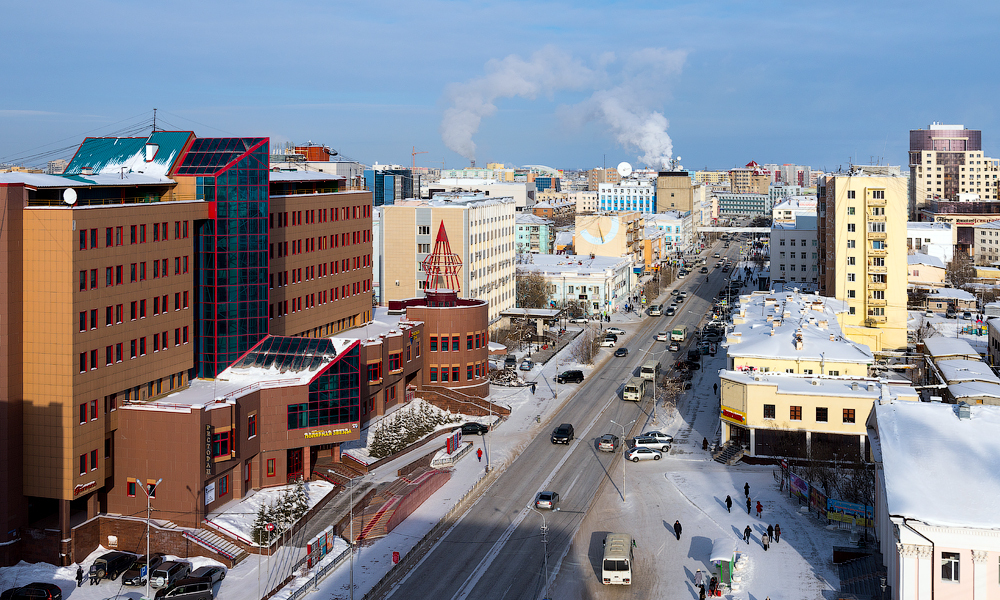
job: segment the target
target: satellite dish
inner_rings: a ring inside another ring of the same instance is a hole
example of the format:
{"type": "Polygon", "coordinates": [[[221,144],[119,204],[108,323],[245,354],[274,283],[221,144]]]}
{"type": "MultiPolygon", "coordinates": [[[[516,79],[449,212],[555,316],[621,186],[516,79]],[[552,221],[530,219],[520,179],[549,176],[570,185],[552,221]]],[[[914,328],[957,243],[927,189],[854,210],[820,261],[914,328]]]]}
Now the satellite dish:
{"type": "Polygon", "coordinates": [[[683,159],[682,158],[682,157],[678,155],[677,157],[676,155],[676,159],[678,162],[683,159]]]}
{"type": "Polygon", "coordinates": [[[75,204],[77,200],[77,194],[73,188],[66,188],[63,193],[63,200],[66,204],[71,205],[75,204]]]}
{"type": "Polygon", "coordinates": [[[627,162],[622,161],[617,167],[618,174],[622,177],[626,177],[630,175],[633,171],[632,166],[627,162]]]}

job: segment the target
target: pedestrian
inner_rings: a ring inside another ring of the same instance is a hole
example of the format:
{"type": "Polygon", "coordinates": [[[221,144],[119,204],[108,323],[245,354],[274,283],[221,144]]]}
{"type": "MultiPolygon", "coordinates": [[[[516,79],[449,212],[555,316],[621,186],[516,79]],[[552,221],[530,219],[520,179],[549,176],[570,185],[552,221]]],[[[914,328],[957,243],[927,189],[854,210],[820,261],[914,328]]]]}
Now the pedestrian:
{"type": "Polygon", "coordinates": [[[769,547],[769,537],[767,534],[763,534],[761,538],[761,543],[765,551],[767,551],[769,547]]]}
{"type": "Polygon", "coordinates": [[[694,577],[694,582],[696,586],[700,586],[703,585],[703,574],[701,570],[697,569],[695,574],[694,577]]]}
{"type": "Polygon", "coordinates": [[[91,586],[95,585],[99,585],[100,581],[100,577],[97,570],[92,568],[90,574],[90,584],[91,586]]]}
{"type": "Polygon", "coordinates": [[[780,526],[779,524],[775,524],[774,529],[775,539],[775,543],[778,543],[780,540],[780,526]]]}
{"type": "Polygon", "coordinates": [[[767,530],[767,533],[769,537],[773,537],[774,533],[773,525],[772,527],[769,523],[767,530]]]}
{"type": "Polygon", "coordinates": [[[762,504],[758,500],[756,504],[757,517],[759,518],[761,517],[762,509],[762,504]]]}
{"type": "Polygon", "coordinates": [[[749,546],[752,531],[750,526],[748,525],[745,529],[743,533],[743,538],[749,546]]]}
{"type": "Polygon", "coordinates": [[[705,586],[700,584],[699,589],[699,600],[705,600],[706,598],[706,593],[705,586]]]}
{"type": "Polygon", "coordinates": [[[77,586],[78,588],[82,586],[83,580],[83,571],[82,566],[78,566],[78,569],[76,575],[77,586]]]}
{"type": "Polygon", "coordinates": [[[708,449],[708,443],[707,438],[703,438],[703,442],[702,446],[703,450],[707,451],[708,449]]]}
{"type": "Polygon", "coordinates": [[[477,449],[477,458],[480,463],[482,458],[483,453],[482,448],[478,448],[480,449],[477,449]]]}
{"type": "Polygon", "coordinates": [[[675,520],[675,522],[673,526],[676,536],[677,540],[680,540],[682,529],[682,527],[678,520],[675,520]]]}
{"type": "Polygon", "coordinates": [[[748,514],[749,515],[751,514],[752,506],[751,498],[747,497],[746,502],[748,514]]]}
{"type": "Polygon", "coordinates": [[[715,596],[718,588],[718,584],[719,582],[717,576],[713,575],[710,580],[709,589],[710,595],[715,596]]]}
{"type": "Polygon", "coordinates": [[[731,513],[732,501],[731,497],[728,494],[725,501],[725,503],[727,507],[727,512],[731,513]]]}
{"type": "Polygon", "coordinates": [[[746,497],[750,498],[749,497],[750,487],[748,482],[745,482],[745,484],[744,488],[746,497]]]}
{"type": "Polygon", "coordinates": [[[716,383],[714,384],[713,385],[713,390],[716,395],[718,394],[718,384],[716,383]]]}

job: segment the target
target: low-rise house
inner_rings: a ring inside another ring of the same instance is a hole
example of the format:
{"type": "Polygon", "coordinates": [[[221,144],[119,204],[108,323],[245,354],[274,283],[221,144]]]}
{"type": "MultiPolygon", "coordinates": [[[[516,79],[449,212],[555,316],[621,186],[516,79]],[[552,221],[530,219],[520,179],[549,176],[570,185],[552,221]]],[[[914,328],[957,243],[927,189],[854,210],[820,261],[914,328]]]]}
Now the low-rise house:
{"type": "Polygon", "coordinates": [[[910,254],[907,256],[908,272],[908,283],[912,285],[943,287],[945,285],[946,267],[944,263],[937,257],[927,254],[910,254]]]}
{"type": "Polygon", "coordinates": [[[959,289],[942,287],[933,289],[925,296],[925,309],[931,311],[941,313],[945,313],[948,309],[952,309],[960,313],[964,311],[977,311],[977,305],[976,298],[970,293],[959,289]]]}

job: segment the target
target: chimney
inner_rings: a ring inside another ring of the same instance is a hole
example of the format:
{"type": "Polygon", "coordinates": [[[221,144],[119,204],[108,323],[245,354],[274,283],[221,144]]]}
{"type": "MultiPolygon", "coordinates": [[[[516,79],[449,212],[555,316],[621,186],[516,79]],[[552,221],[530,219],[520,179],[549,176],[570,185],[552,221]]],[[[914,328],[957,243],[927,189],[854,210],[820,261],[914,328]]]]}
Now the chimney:
{"type": "Polygon", "coordinates": [[[851,383],[851,387],[852,391],[858,391],[859,389],[859,385],[857,381],[851,383]]]}

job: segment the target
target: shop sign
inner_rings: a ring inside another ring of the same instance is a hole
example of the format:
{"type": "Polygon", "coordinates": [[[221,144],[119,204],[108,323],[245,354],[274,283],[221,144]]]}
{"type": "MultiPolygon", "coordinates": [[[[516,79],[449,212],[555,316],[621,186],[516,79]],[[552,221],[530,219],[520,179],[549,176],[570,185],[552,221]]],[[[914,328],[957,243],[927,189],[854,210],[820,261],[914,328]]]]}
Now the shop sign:
{"type": "Polygon", "coordinates": [[[212,439],[212,435],[213,431],[212,427],[209,423],[206,427],[206,475],[212,475],[213,473],[212,439]]]}
{"type": "Polygon", "coordinates": [[[76,485],[73,490],[74,496],[75,497],[96,487],[96,481],[93,481],[83,484],[76,485]]]}
{"type": "Polygon", "coordinates": [[[351,433],[351,428],[340,428],[342,429],[324,430],[316,430],[307,432],[303,435],[307,439],[326,437],[340,435],[346,435],[351,433]]]}
{"type": "Polygon", "coordinates": [[[210,504],[216,500],[216,496],[215,492],[216,486],[215,482],[212,482],[205,487],[205,504],[206,506],[210,504]]]}
{"type": "Polygon", "coordinates": [[[745,416],[742,412],[724,407],[721,410],[721,414],[722,418],[727,420],[736,422],[741,424],[745,424],[745,416]]]}

